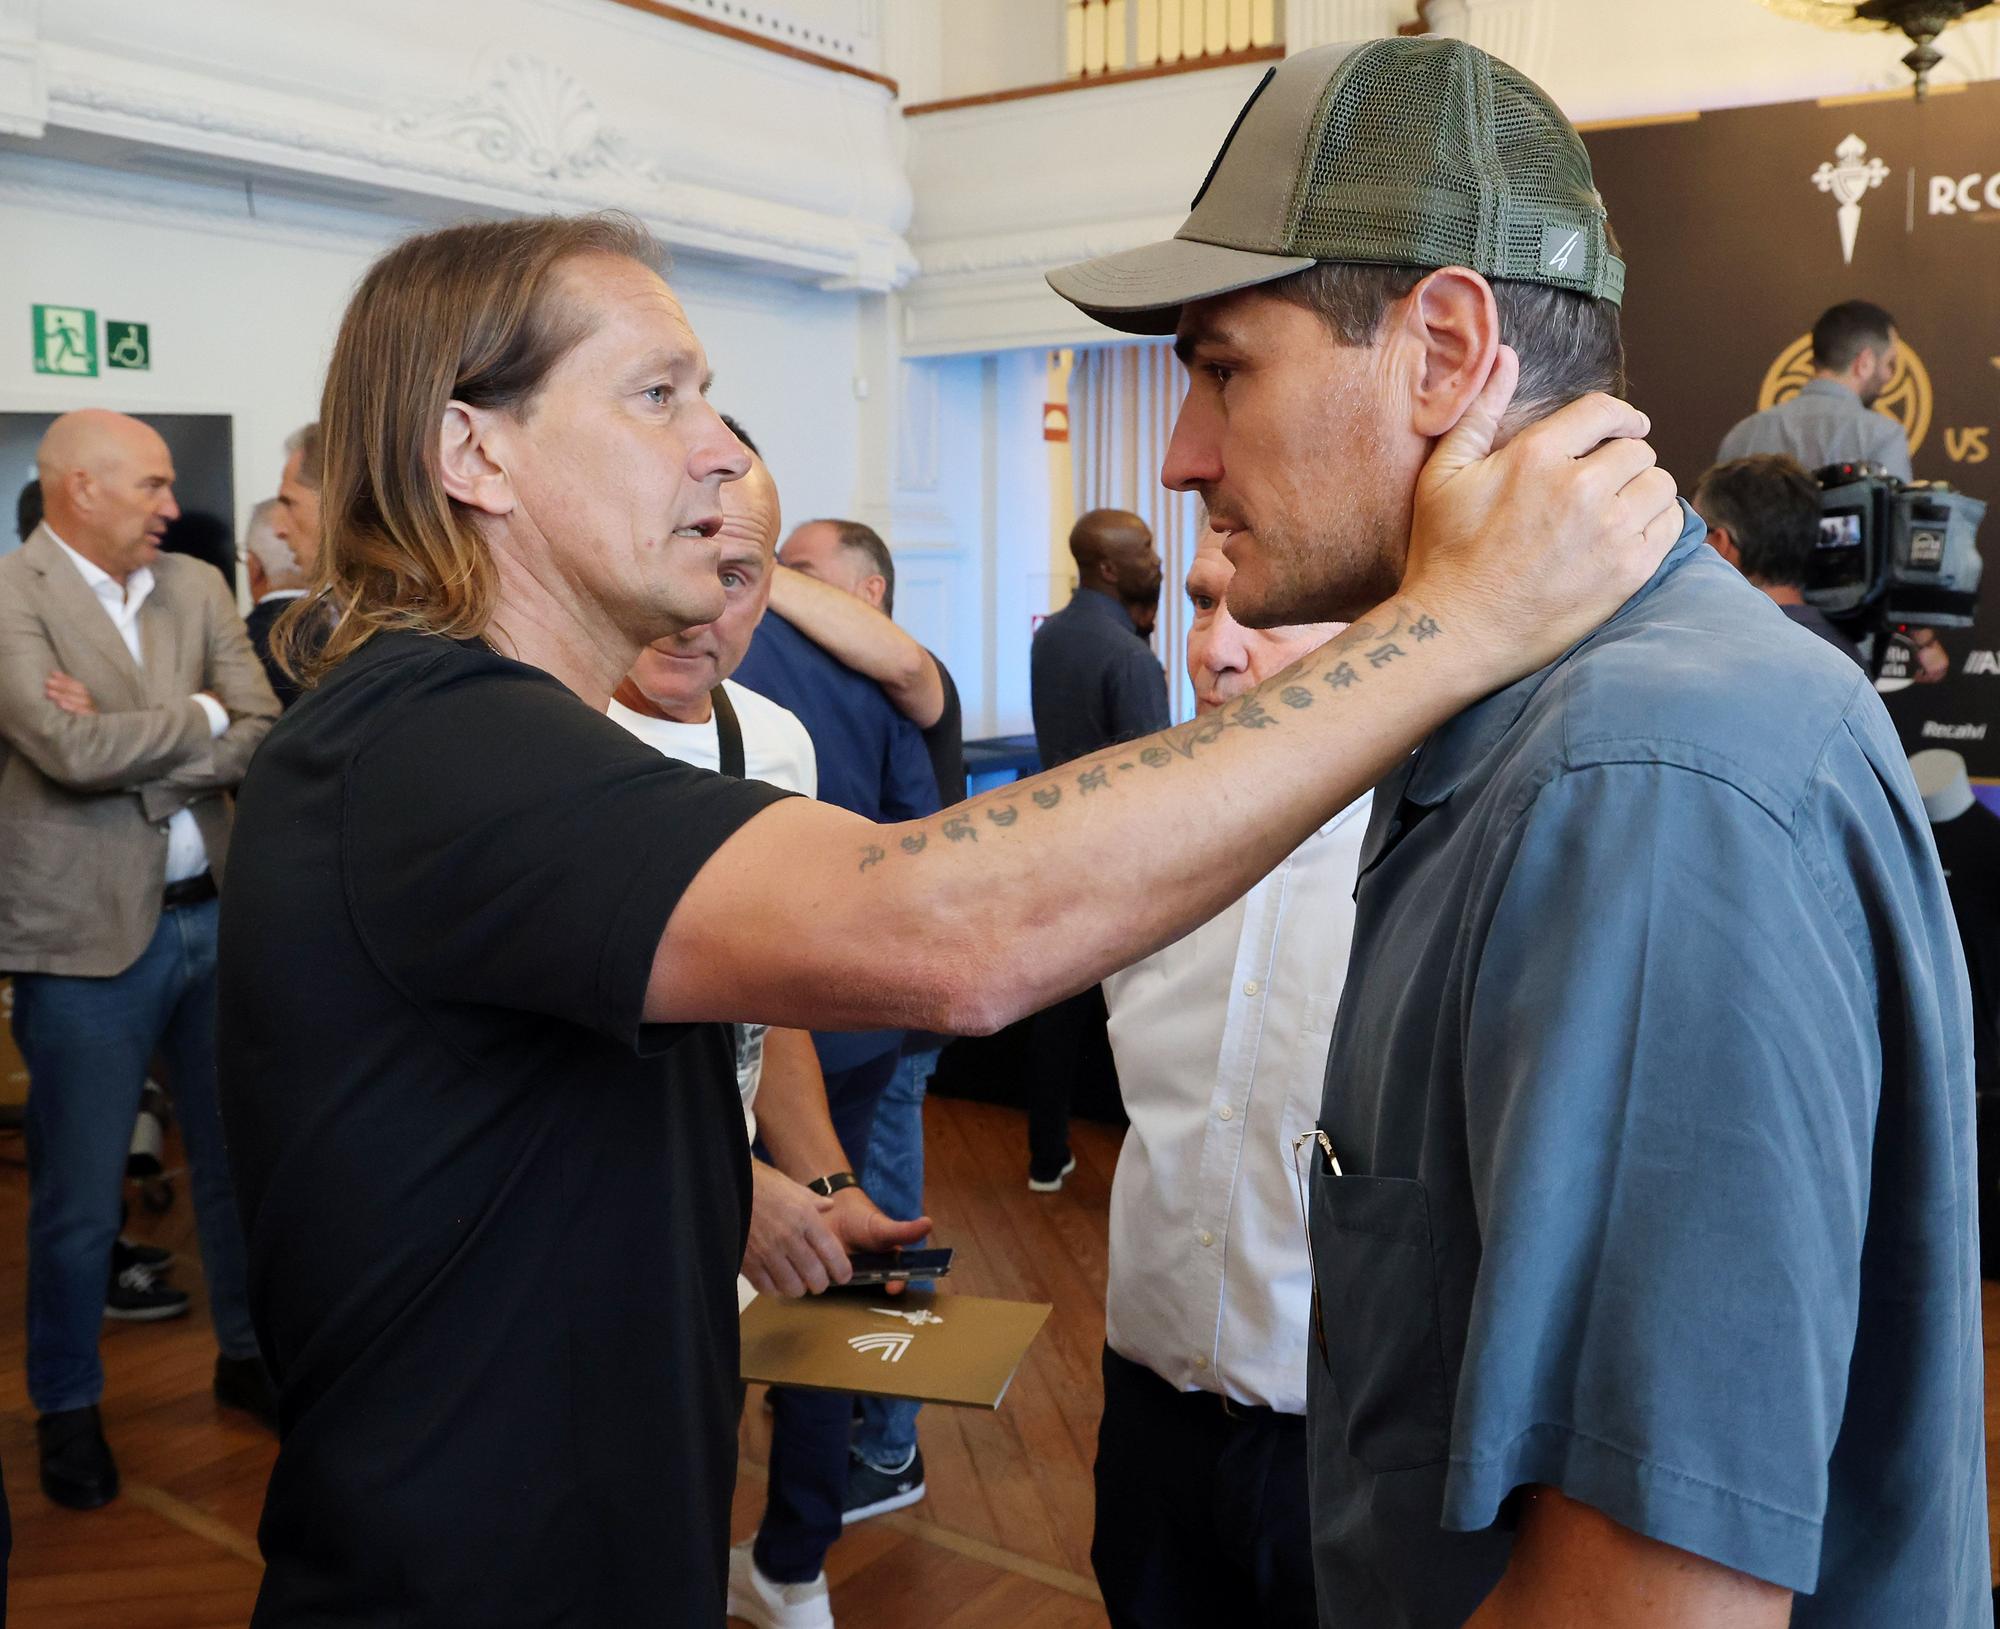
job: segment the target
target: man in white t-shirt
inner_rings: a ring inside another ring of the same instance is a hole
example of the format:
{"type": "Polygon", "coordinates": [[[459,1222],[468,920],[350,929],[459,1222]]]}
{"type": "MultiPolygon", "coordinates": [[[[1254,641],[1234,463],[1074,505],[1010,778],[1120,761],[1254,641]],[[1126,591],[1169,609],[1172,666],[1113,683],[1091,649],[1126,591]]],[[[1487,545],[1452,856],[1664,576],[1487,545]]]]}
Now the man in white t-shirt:
{"type": "MultiPolygon", "coordinates": [[[[643,650],[608,705],[608,716],[669,757],[813,796],[818,788],[814,748],[806,729],[790,711],[729,681],[768,605],[781,513],[777,488],[761,459],[753,459],[749,475],[722,488],[719,573],[725,593],[724,611],[713,621],[656,642],[643,650]]],[[[817,1056],[805,1031],[739,1026],[738,1075],[748,1136],[761,1139],[770,1159],[753,1161],[754,1199],[743,1276],[758,1291],[788,1295],[815,1292],[849,1278],[848,1253],[917,1243],[928,1231],[929,1221],[892,1222],[857,1184],[839,1185],[832,1179],[852,1169],[829,1119],[817,1056]]]]}
{"type": "MultiPolygon", "coordinates": [[[[1179,941],[1105,980],[1109,1035],[1131,1124],[1117,1168],[1111,1206],[1104,1411],[1100,1425],[1093,1562],[1113,1629],[1253,1622],[1274,1629],[1312,1629],[1316,1618],[1306,1479],[1306,1399],[1311,1281],[1304,1223],[1293,1188],[1292,1139],[1313,1127],[1354,924],[1354,893],[1370,801],[1365,795],[1322,827],[1239,902],[1179,941]]],[[[1210,714],[1278,673],[1339,630],[1328,624],[1248,630],[1233,620],[1224,599],[1233,568],[1219,546],[1200,548],[1188,574],[1187,662],[1200,714],[1210,714]]]]}

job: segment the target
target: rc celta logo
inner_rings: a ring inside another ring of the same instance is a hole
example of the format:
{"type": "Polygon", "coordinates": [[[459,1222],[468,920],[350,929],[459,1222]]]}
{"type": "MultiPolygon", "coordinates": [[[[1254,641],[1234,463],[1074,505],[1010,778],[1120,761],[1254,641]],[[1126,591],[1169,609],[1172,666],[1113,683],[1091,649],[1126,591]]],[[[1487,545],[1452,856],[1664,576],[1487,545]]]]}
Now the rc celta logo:
{"type": "MultiPolygon", "coordinates": [[[[1874,404],[1874,409],[1895,421],[1904,430],[1913,459],[1927,438],[1933,411],[1933,386],[1926,366],[1906,338],[1897,345],[1897,365],[1888,385],[1874,404]]],[[[1813,378],[1811,335],[1806,333],[1785,349],[1769,368],[1760,389],[1758,408],[1763,411],[1792,398],[1813,378]]]]}
{"type": "Polygon", "coordinates": [[[1881,185],[1892,173],[1880,157],[1868,157],[1868,145],[1855,134],[1849,134],[1835,149],[1836,163],[1822,163],[1811,178],[1818,189],[1833,196],[1838,202],[1837,216],[1844,261],[1852,265],[1862,215],[1862,202],[1868,192],[1881,185]]]}

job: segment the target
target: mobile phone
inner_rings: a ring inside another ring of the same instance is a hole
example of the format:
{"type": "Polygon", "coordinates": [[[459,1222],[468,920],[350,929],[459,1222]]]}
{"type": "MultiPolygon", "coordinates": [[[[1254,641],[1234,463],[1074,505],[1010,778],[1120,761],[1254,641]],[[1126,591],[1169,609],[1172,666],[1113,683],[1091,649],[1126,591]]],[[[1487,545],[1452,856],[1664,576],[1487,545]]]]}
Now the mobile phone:
{"type": "Polygon", "coordinates": [[[951,1270],[954,1253],[952,1248],[920,1249],[854,1253],[848,1257],[853,1270],[849,1285],[870,1285],[907,1280],[927,1280],[946,1276],[951,1270]]]}

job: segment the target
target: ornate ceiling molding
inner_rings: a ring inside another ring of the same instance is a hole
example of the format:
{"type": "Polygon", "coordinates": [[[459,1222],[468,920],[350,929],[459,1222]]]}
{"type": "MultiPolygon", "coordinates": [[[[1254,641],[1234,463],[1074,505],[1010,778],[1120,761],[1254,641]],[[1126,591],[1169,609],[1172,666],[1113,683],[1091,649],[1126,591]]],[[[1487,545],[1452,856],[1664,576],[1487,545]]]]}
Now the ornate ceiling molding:
{"type": "Polygon", "coordinates": [[[159,93],[118,81],[62,77],[49,86],[50,123],[288,169],[513,209],[628,209],[675,247],[770,262],[851,286],[880,291],[900,285],[917,266],[905,241],[886,228],[672,180],[604,121],[587,92],[563,72],[519,56],[498,61],[465,97],[448,104],[394,109],[372,129],[346,129],[159,93]]]}
{"type": "Polygon", "coordinates": [[[449,104],[407,107],[390,113],[383,124],[392,135],[420,144],[434,144],[474,152],[491,166],[557,184],[611,179],[652,189],[666,183],[658,166],[634,153],[627,138],[607,126],[592,97],[577,80],[557,66],[511,53],[480,64],[473,90],[449,104]]]}

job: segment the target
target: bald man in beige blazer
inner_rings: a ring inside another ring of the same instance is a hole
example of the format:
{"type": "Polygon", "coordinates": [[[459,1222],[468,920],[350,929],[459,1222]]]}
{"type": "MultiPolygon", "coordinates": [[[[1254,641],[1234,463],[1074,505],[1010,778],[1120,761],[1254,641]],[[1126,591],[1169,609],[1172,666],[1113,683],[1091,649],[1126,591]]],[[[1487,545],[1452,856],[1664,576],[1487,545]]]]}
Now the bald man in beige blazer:
{"type": "MultiPolygon", "coordinates": [[[[90,1509],[116,1496],[118,1475],[96,1413],[103,1382],[97,1339],[118,1223],[125,1156],[150,1058],[162,1054],[191,1166],[200,1243],[218,1345],[216,1392],[222,1400],[269,1414],[269,1390],[248,1316],[241,1237],[214,1094],[216,903],[230,825],[229,797],[279,710],[224,579],[204,562],[160,553],[160,539],[175,514],[171,456],[154,430],[124,415],[89,410],[58,418],[38,450],[46,520],[0,567],[0,968],[15,975],[14,1032],[31,1077],[26,1125],[30,1174],[28,1384],[37,1411],[43,1490],[61,1504],[90,1509]]],[[[186,1305],[178,1293],[143,1285],[138,1300],[166,1315],[186,1305]]]]}

